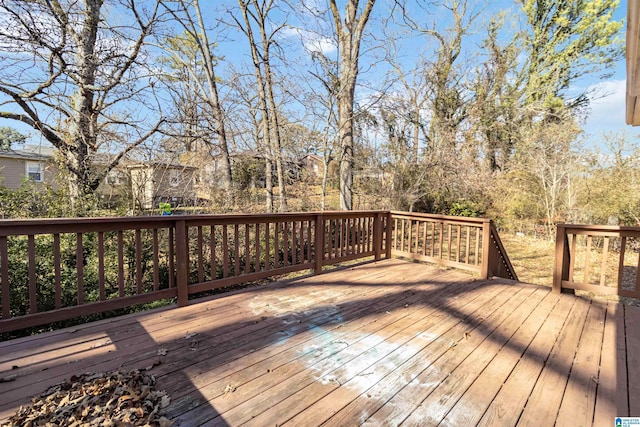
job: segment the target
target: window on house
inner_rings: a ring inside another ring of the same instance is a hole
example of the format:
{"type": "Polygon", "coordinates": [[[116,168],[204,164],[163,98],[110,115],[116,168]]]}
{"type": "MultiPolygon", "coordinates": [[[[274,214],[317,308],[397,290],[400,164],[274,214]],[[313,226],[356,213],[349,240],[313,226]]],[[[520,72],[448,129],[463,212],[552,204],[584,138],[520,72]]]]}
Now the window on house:
{"type": "Polygon", "coordinates": [[[179,170],[171,170],[170,173],[170,182],[169,180],[170,185],[174,187],[179,185],[179,179],[180,175],[179,170]]]}
{"type": "Polygon", "coordinates": [[[42,182],[43,178],[42,164],[37,162],[26,162],[26,174],[27,178],[36,182],[42,182]]]}

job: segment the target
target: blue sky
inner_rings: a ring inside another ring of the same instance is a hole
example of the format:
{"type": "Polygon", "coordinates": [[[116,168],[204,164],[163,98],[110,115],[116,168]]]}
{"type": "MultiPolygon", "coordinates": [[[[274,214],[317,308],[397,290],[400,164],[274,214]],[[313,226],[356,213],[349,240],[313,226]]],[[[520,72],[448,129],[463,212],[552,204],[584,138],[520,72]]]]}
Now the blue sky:
{"type": "MultiPolygon", "coordinates": [[[[591,143],[597,145],[602,139],[603,134],[609,132],[625,132],[630,136],[640,136],[640,128],[631,127],[625,124],[625,90],[626,80],[625,60],[620,60],[612,77],[602,81],[594,77],[585,78],[578,83],[584,87],[598,85],[607,96],[593,100],[591,104],[591,112],[584,126],[585,134],[591,143]]],[[[241,37],[235,37],[231,34],[231,40],[220,40],[219,48],[228,61],[236,63],[240,60],[247,62],[249,58],[245,39],[241,37]]],[[[235,3],[231,0],[226,0],[216,3],[216,6],[205,9],[205,19],[209,18],[213,21],[216,17],[220,18],[225,13],[220,10],[227,4],[231,5],[235,3]]],[[[38,143],[44,140],[35,131],[14,121],[0,121],[0,126],[11,126],[32,135],[31,142],[38,143]]],[[[300,44],[300,38],[304,38],[304,34],[300,34],[290,29],[286,29],[284,33],[288,33],[292,46],[300,44]]],[[[496,0],[489,8],[511,8],[518,7],[512,1],[496,0]]],[[[419,53],[419,49],[409,49],[405,46],[401,51],[406,55],[406,60],[410,63],[415,61],[415,55],[419,53]]],[[[616,19],[626,18],[627,0],[622,0],[615,14],[616,19]]],[[[386,13],[389,6],[386,2],[379,1],[376,5],[377,18],[386,13]]],[[[295,63],[300,57],[293,59],[296,55],[305,56],[298,48],[298,52],[290,52],[289,59],[295,63]]],[[[328,51],[332,50],[327,40],[320,40],[323,50],[328,51]]],[[[435,19],[436,14],[424,15],[424,20],[435,19]]],[[[372,75],[362,76],[360,80],[367,79],[372,75]]],[[[300,25],[311,24],[307,22],[300,25]]]]}
{"type": "MultiPolygon", "coordinates": [[[[624,58],[617,63],[614,75],[604,80],[592,78],[581,83],[588,85],[599,85],[607,95],[599,99],[596,99],[591,102],[591,112],[583,128],[588,139],[592,144],[597,144],[602,140],[603,134],[614,132],[625,132],[628,136],[637,138],[640,134],[640,127],[633,127],[625,124],[625,102],[626,80],[626,63],[624,58]]],[[[625,19],[625,31],[626,26],[627,0],[621,0],[618,8],[614,15],[616,19],[625,19]]]]}

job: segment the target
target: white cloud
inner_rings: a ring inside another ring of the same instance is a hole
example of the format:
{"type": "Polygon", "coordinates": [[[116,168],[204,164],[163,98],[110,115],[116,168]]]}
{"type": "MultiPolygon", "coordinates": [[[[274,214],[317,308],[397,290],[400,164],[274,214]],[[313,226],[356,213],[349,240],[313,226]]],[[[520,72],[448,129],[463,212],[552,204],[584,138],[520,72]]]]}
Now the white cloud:
{"type": "Polygon", "coordinates": [[[610,130],[616,128],[623,128],[625,125],[625,112],[626,80],[611,80],[591,87],[595,95],[591,97],[591,111],[584,128],[595,131],[604,130],[610,130]]]}
{"type": "Polygon", "coordinates": [[[281,30],[281,35],[286,38],[299,37],[307,50],[311,52],[318,52],[324,55],[329,55],[335,53],[338,48],[332,39],[325,37],[313,32],[299,28],[293,27],[288,27],[281,30]]]}

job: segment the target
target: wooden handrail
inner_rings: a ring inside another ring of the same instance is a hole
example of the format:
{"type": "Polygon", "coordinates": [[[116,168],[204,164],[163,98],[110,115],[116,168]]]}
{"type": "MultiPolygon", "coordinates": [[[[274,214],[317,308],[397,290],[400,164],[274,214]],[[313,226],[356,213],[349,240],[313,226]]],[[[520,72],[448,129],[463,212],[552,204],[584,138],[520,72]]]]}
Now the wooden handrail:
{"type": "Polygon", "coordinates": [[[297,271],[310,270],[318,275],[324,267],[347,261],[368,258],[380,259],[388,253],[388,211],[331,211],[303,213],[204,215],[16,220],[0,220],[0,333],[167,298],[176,298],[179,306],[186,305],[191,294],[297,271]]]}
{"type": "Polygon", "coordinates": [[[555,255],[553,277],[553,291],[559,293],[565,290],[582,290],[604,294],[610,294],[628,297],[640,298],[640,256],[634,254],[638,248],[627,249],[632,244],[630,239],[640,239],[640,227],[574,224],[557,224],[555,255]],[[635,281],[631,278],[635,275],[635,281]]]}
{"type": "Polygon", "coordinates": [[[458,268],[477,273],[483,278],[489,278],[494,276],[517,280],[517,276],[507,254],[496,229],[491,220],[484,218],[475,218],[417,213],[399,212],[391,211],[389,222],[393,221],[393,232],[387,233],[392,235],[392,254],[394,255],[437,264],[446,267],[458,268]]]}
{"type": "Polygon", "coordinates": [[[477,272],[484,277],[497,276],[517,278],[490,220],[482,219],[385,211],[331,211],[275,214],[249,214],[16,220],[0,220],[0,333],[174,297],[180,307],[188,304],[190,297],[201,292],[303,270],[319,275],[328,266],[359,259],[380,259],[398,255],[477,272]]]}

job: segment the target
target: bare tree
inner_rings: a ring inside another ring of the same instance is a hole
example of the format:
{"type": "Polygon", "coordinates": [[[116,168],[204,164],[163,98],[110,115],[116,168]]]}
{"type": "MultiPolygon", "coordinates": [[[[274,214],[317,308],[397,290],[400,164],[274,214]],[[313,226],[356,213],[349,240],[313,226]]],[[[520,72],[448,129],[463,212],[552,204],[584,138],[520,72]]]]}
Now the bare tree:
{"type": "Polygon", "coordinates": [[[340,63],[339,76],[340,87],[337,98],[338,104],[338,123],[340,147],[340,209],[349,210],[353,209],[354,122],[354,102],[356,82],[359,70],[360,47],[365,28],[376,0],[367,0],[359,15],[359,0],[347,0],[344,19],[340,14],[335,0],[330,0],[329,2],[337,36],[340,63]]]}
{"type": "Polygon", "coordinates": [[[104,0],[87,0],[82,2],[50,0],[21,1],[13,0],[0,0],[0,50],[2,57],[0,76],[0,117],[22,122],[36,130],[60,152],[63,165],[69,173],[68,186],[73,202],[94,191],[109,171],[114,168],[129,151],[149,139],[160,127],[163,121],[154,104],[153,76],[145,72],[147,57],[144,46],[158,17],[158,2],[150,1],[142,8],[133,0],[122,0],[117,3],[126,18],[115,24],[113,15],[102,14],[104,0]],[[93,156],[109,144],[110,158],[105,166],[96,167],[93,156]],[[134,116],[131,111],[141,112],[134,116]]]}
{"type": "MultiPolygon", "coordinates": [[[[258,91],[258,97],[262,112],[263,130],[263,136],[268,147],[266,151],[271,153],[267,158],[267,169],[270,162],[275,163],[279,190],[279,211],[287,211],[285,172],[283,163],[278,110],[274,92],[274,75],[271,62],[271,50],[276,44],[276,35],[286,24],[280,23],[269,29],[270,25],[268,21],[269,16],[275,9],[273,0],[260,1],[256,0],[238,0],[239,5],[242,16],[242,22],[234,16],[235,22],[247,38],[250,47],[258,91]],[[259,41],[254,33],[254,26],[256,26],[259,33],[259,41]]],[[[267,176],[272,172],[267,171],[267,176]]]]}
{"type": "Polygon", "coordinates": [[[186,33],[187,37],[182,37],[182,44],[167,51],[172,54],[171,59],[182,66],[189,75],[190,79],[197,91],[198,97],[203,100],[209,108],[215,123],[214,133],[217,137],[223,189],[228,193],[231,189],[232,180],[231,167],[225,122],[225,114],[219,98],[217,77],[214,66],[214,57],[198,0],[186,1],[182,0],[172,1],[166,0],[162,3],[172,16],[183,28],[186,33]],[[183,55],[187,49],[187,56],[183,55]],[[204,76],[204,83],[200,78],[204,76]]]}

